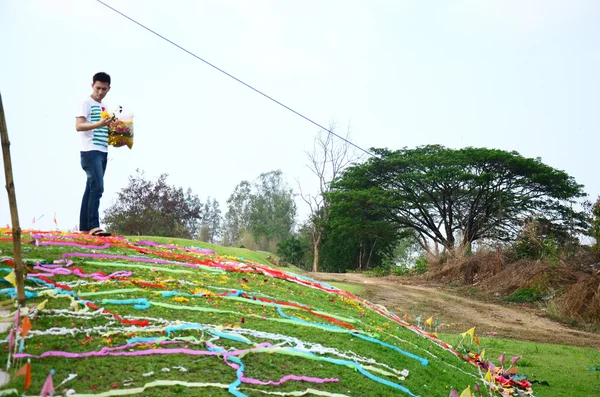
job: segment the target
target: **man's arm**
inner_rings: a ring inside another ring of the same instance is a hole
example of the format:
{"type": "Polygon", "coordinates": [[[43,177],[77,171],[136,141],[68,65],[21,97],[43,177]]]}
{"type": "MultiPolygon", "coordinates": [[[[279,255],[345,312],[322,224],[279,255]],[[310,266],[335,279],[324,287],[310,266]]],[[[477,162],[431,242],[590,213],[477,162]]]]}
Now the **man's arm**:
{"type": "Polygon", "coordinates": [[[76,130],[79,131],[89,131],[98,128],[106,126],[110,123],[110,118],[103,118],[99,121],[95,123],[88,123],[85,117],[76,117],[76,130]]]}

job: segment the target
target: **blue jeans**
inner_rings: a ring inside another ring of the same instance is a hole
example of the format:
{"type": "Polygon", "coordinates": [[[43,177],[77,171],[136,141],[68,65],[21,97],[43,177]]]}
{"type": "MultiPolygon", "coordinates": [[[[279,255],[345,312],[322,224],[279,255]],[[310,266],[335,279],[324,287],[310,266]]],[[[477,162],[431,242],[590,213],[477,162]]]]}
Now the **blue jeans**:
{"type": "Polygon", "coordinates": [[[103,180],[107,164],[107,152],[95,151],[89,151],[81,152],[81,165],[87,176],[86,186],[82,201],[80,213],[80,231],[89,231],[94,228],[99,227],[99,208],[100,202],[104,189],[104,184],[103,180]]]}

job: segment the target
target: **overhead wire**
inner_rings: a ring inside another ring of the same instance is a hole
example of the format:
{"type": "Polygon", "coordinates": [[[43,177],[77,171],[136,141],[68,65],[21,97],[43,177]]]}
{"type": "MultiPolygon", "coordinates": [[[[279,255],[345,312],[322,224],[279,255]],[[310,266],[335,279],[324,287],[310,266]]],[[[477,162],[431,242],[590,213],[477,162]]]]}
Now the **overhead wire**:
{"type": "Polygon", "coordinates": [[[222,73],[242,84],[248,88],[263,96],[295,114],[325,131],[347,143],[353,147],[363,152],[372,157],[376,157],[373,153],[361,147],[311,119],[261,91],[254,87],[206,60],[187,49],[141,23],[106,3],[101,0],[95,0],[99,3],[118,14],[169,43],[197,59],[201,61],[222,73]]]}

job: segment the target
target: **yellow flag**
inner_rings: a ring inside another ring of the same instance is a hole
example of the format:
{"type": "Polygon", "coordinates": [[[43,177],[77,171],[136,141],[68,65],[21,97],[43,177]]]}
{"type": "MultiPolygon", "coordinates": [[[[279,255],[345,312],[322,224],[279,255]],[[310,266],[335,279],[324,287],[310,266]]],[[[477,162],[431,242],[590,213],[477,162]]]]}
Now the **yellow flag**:
{"type": "Polygon", "coordinates": [[[5,277],[3,278],[6,280],[16,288],[17,287],[16,282],[15,274],[14,269],[12,272],[5,277]]]}
{"type": "Polygon", "coordinates": [[[429,317],[431,318],[428,318],[425,322],[426,325],[432,326],[433,321],[433,317],[429,317]]]}
{"type": "Polygon", "coordinates": [[[484,361],[485,359],[485,349],[483,349],[480,355],[480,361],[484,361]]]}
{"type": "Polygon", "coordinates": [[[41,310],[45,308],[46,304],[48,301],[48,299],[45,300],[38,305],[37,308],[39,310],[41,310]]]}
{"type": "Polygon", "coordinates": [[[484,379],[488,382],[491,382],[491,373],[489,367],[488,370],[485,376],[484,375],[484,379]]]}
{"type": "Polygon", "coordinates": [[[474,338],[475,334],[474,336],[475,327],[474,327],[470,329],[465,332],[467,334],[471,336],[471,338],[474,338]]]}
{"type": "Polygon", "coordinates": [[[460,395],[460,397],[473,397],[473,395],[470,389],[470,386],[468,386],[460,395]]]}

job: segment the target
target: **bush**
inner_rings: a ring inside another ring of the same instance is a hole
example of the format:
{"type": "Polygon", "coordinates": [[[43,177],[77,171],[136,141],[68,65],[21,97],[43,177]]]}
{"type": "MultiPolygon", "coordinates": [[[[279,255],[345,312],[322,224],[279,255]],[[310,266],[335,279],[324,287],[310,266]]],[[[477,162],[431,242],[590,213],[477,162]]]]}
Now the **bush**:
{"type": "Polygon", "coordinates": [[[416,274],[421,274],[427,272],[429,265],[427,258],[423,256],[417,258],[415,264],[416,265],[412,268],[412,272],[416,274]]]}
{"type": "Polygon", "coordinates": [[[510,302],[529,303],[539,301],[543,299],[544,295],[540,292],[534,287],[528,288],[521,288],[517,290],[505,299],[510,302]]]}
{"type": "Polygon", "coordinates": [[[396,276],[400,276],[404,275],[409,274],[411,269],[410,268],[408,265],[403,263],[394,267],[392,270],[392,274],[396,276]]]}
{"type": "Polygon", "coordinates": [[[279,255],[282,261],[292,264],[299,267],[302,265],[306,255],[306,250],[299,238],[292,236],[278,244],[277,249],[277,255],[279,255]]]}

